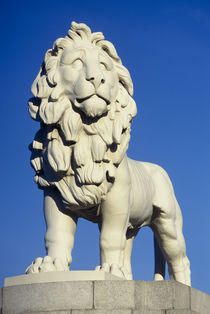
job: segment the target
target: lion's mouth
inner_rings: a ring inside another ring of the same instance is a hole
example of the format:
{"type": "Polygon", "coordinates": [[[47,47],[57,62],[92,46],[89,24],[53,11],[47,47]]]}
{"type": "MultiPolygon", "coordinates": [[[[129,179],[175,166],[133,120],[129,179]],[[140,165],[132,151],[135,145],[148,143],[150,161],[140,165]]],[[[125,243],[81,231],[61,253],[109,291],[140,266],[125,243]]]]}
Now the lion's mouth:
{"type": "Polygon", "coordinates": [[[98,94],[93,94],[86,97],[82,98],[76,98],[76,101],[80,104],[89,99],[92,97],[95,97],[93,96],[100,98],[105,101],[108,106],[110,103],[110,101],[104,97],[98,94]]]}
{"type": "Polygon", "coordinates": [[[87,97],[81,98],[76,98],[74,103],[76,107],[84,113],[87,117],[94,118],[98,116],[102,116],[105,113],[110,110],[110,101],[106,98],[100,95],[96,94],[92,94],[87,97]]]}

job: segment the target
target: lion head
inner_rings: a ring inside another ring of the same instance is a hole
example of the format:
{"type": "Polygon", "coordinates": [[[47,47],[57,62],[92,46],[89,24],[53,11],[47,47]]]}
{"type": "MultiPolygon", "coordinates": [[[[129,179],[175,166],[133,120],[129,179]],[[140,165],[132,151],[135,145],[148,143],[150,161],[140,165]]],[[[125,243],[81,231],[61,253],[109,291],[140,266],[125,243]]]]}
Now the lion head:
{"type": "Polygon", "coordinates": [[[56,40],[52,48],[46,52],[44,61],[37,77],[32,85],[32,93],[36,96],[29,100],[29,111],[32,118],[40,122],[40,127],[30,148],[32,152],[31,163],[36,172],[35,180],[40,188],[54,186],[60,191],[65,207],[92,206],[98,204],[105,198],[115,179],[115,172],[125,155],[130,137],[130,124],[136,113],[136,104],[132,98],[133,88],[132,81],[128,71],[122,64],[113,45],[105,40],[102,33],[92,33],[86,25],[73,22],[67,36],[56,40]]]}

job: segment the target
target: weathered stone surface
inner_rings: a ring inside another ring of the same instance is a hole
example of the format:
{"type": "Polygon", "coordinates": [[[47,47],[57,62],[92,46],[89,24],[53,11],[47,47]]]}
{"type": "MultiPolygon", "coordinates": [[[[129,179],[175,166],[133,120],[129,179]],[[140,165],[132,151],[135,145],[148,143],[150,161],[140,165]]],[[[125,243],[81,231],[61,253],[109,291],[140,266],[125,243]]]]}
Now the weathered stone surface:
{"type": "Polygon", "coordinates": [[[3,314],[35,314],[37,313],[42,314],[46,313],[55,314],[150,314],[210,314],[210,295],[207,294],[174,281],[162,281],[156,282],[113,280],[114,281],[77,281],[31,284],[3,287],[3,314]]]}
{"type": "Polygon", "coordinates": [[[174,287],[174,301],[173,305],[175,309],[189,309],[190,307],[190,287],[188,286],[175,281],[173,281],[172,284],[174,287]]]}
{"type": "Polygon", "coordinates": [[[145,304],[146,308],[158,310],[156,309],[189,309],[190,303],[190,291],[188,286],[182,284],[175,281],[154,281],[150,282],[146,282],[146,299],[145,304]]]}
{"type": "Polygon", "coordinates": [[[165,314],[165,310],[152,310],[146,309],[144,310],[135,310],[134,309],[133,314],[165,314]]]}
{"type": "Polygon", "coordinates": [[[68,311],[43,311],[39,312],[41,311],[37,312],[30,312],[30,314],[72,314],[72,311],[70,310],[68,311]]]}
{"type": "Polygon", "coordinates": [[[200,314],[200,313],[192,311],[193,310],[187,309],[189,310],[185,309],[175,309],[171,310],[166,310],[166,314],[200,314]]]}
{"type": "Polygon", "coordinates": [[[173,283],[168,281],[157,281],[155,282],[146,282],[146,307],[150,309],[156,309],[154,310],[161,309],[168,309],[173,308],[174,300],[174,290],[173,283]]]}
{"type": "Polygon", "coordinates": [[[135,282],[133,281],[96,281],[98,282],[94,282],[94,305],[95,309],[133,309],[135,306],[134,298],[135,286],[135,282]]]}
{"type": "MultiPolygon", "coordinates": [[[[31,288],[34,288],[32,287],[28,287],[24,285],[20,286],[16,287],[17,286],[9,287],[4,287],[3,290],[3,313],[6,314],[14,313],[14,314],[23,312],[30,313],[31,309],[31,299],[35,297],[34,296],[31,292],[31,288]]],[[[38,301],[37,307],[39,307],[39,303],[38,301]]]]}
{"type": "Polygon", "coordinates": [[[94,310],[72,310],[72,314],[132,314],[132,310],[120,309],[122,310],[112,310],[114,309],[110,310],[107,309],[103,310],[96,310],[92,309],[94,310]]]}
{"type": "Polygon", "coordinates": [[[89,281],[84,282],[80,281],[81,282],[70,282],[48,283],[26,285],[22,285],[10,287],[5,287],[3,295],[3,313],[6,314],[26,313],[44,311],[50,311],[67,310],[80,308],[81,309],[89,309],[93,308],[93,282],[89,281]]]}
{"type": "Polygon", "coordinates": [[[175,281],[155,281],[149,282],[139,281],[135,281],[135,308],[142,311],[147,308],[156,310],[160,309],[190,309],[190,287],[182,284],[175,281]]]}
{"type": "Polygon", "coordinates": [[[165,310],[149,310],[149,314],[165,314],[165,310]]]}
{"type": "Polygon", "coordinates": [[[210,295],[207,294],[203,292],[193,288],[191,288],[191,309],[196,312],[203,314],[209,314],[210,312],[210,295]]]}
{"type": "Polygon", "coordinates": [[[140,281],[135,281],[135,308],[140,311],[143,311],[146,307],[146,284],[148,284],[144,281],[142,281],[138,280],[140,281]]]}

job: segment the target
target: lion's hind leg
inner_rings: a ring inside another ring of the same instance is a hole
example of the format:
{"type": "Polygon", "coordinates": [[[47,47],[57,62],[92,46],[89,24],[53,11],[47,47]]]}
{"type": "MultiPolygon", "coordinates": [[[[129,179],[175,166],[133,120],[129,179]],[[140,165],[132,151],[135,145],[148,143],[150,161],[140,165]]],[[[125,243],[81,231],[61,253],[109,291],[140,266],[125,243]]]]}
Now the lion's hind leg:
{"type": "Polygon", "coordinates": [[[170,278],[188,285],[190,285],[190,278],[189,261],[186,255],[185,241],[183,236],[182,229],[177,221],[174,221],[169,218],[161,217],[156,220],[153,226],[153,229],[159,245],[163,253],[168,264],[170,278]]]}
{"type": "Polygon", "coordinates": [[[154,218],[152,222],[151,226],[154,232],[160,248],[168,264],[170,278],[183,283],[187,285],[191,285],[190,278],[190,272],[189,261],[186,255],[186,249],[185,242],[182,230],[182,216],[180,208],[174,194],[172,185],[167,175],[162,168],[158,167],[156,173],[153,173],[153,178],[156,188],[156,194],[154,198],[154,204],[157,209],[157,214],[154,218]]]}

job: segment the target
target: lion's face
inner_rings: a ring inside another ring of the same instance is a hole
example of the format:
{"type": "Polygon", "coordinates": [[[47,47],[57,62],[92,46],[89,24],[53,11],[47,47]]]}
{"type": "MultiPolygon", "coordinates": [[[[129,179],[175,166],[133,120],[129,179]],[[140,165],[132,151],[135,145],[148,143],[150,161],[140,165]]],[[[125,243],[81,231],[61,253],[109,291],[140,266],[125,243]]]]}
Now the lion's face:
{"type": "Polygon", "coordinates": [[[62,54],[57,68],[60,83],[64,92],[74,104],[78,108],[85,113],[86,116],[94,118],[94,117],[99,116],[107,112],[110,108],[110,103],[115,100],[118,92],[118,77],[112,60],[101,48],[89,44],[84,45],[72,48],[66,48],[62,54]]]}
{"type": "Polygon", "coordinates": [[[113,45],[104,39],[102,33],[94,33],[84,24],[73,23],[67,37],[57,39],[52,48],[47,51],[39,73],[32,86],[32,92],[35,97],[29,100],[29,111],[32,118],[40,122],[40,129],[37,133],[31,147],[32,151],[31,163],[36,172],[36,181],[41,188],[54,186],[60,191],[64,205],[72,207],[93,206],[99,204],[105,197],[114,182],[117,168],[124,158],[130,137],[130,126],[133,118],[136,114],[136,104],[132,98],[133,86],[128,70],[124,67],[113,45]]]}

